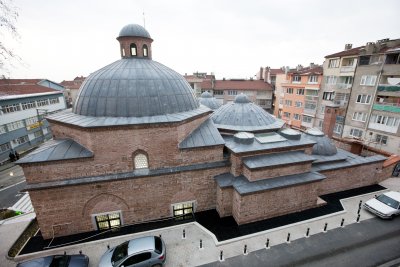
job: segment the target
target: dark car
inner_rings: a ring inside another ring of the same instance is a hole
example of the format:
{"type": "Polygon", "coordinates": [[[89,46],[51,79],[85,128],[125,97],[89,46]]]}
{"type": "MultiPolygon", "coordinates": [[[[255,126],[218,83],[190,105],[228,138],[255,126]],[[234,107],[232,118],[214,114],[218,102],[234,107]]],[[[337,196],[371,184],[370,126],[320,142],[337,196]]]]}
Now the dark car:
{"type": "Polygon", "coordinates": [[[17,264],[17,267],[87,267],[89,263],[89,259],[86,255],[80,254],[76,255],[53,255],[40,258],[37,258],[23,262],[17,264]]]}

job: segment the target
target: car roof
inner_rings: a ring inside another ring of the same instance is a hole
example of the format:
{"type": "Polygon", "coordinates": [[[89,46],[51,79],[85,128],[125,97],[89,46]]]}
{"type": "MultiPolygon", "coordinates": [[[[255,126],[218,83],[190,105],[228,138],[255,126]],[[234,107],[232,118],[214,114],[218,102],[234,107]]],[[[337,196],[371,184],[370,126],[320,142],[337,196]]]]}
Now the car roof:
{"type": "Polygon", "coordinates": [[[128,255],[136,254],[137,253],[143,251],[154,250],[155,246],[155,241],[154,236],[145,236],[147,237],[143,237],[130,240],[128,246],[128,255]]]}
{"type": "Polygon", "coordinates": [[[391,191],[389,192],[385,192],[384,194],[389,197],[395,200],[400,202],[400,194],[399,192],[391,191]]]}

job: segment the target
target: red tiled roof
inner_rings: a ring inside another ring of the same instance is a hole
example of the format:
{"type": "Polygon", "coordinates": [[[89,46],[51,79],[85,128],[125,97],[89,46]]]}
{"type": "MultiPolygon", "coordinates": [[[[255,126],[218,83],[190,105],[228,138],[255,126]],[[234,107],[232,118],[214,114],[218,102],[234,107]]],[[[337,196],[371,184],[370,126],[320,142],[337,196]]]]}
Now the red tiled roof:
{"type": "Polygon", "coordinates": [[[0,82],[0,94],[1,96],[10,95],[17,95],[30,94],[39,93],[54,92],[58,92],[57,90],[47,87],[36,84],[41,81],[43,80],[41,79],[1,79],[0,82]]]}
{"type": "Polygon", "coordinates": [[[347,50],[346,50],[329,55],[325,56],[325,58],[341,57],[346,56],[354,55],[358,55],[361,49],[362,49],[366,46],[362,46],[354,48],[347,50]]]}
{"type": "Polygon", "coordinates": [[[400,45],[396,45],[398,46],[390,47],[385,47],[379,50],[381,51],[378,52],[382,53],[387,52],[391,53],[396,52],[400,52],[400,45]]]}
{"type": "Polygon", "coordinates": [[[204,89],[214,89],[212,88],[212,84],[211,80],[205,80],[201,82],[201,88],[204,89]]]}
{"type": "MultiPolygon", "coordinates": [[[[217,90],[225,90],[229,89],[236,90],[272,90],[272,86],[268,83],[265,82],[261,80],[216,80],[215,83],[214,89],[217,90]]],[[[206,86],[205,89],[209,89],[206,86]]],[[[208,87],[211,88],[211,86],[208,87]]],[[[203,82],[202,85],[203,87],[203,82]]]]}
{"type": "Polygon", "coordinates": [[[81,76],[79,77],[75,77],[74,80],[70,81],[67,81],[65,80],[60,83],[62,85],[66,88],[69,89],[79,89],[81,85],[86,78],[86,77],[81,76]]]}
{"type": "Polygon", "coordinates": [[[286,73],[285,72],[284,70],[280,69],[270,69],[270,71],[271,75],[282,74],[286,73]]]}
{"type": "Polygon", "coordinates": [[[306,67],[301,69],[297,71],[296,69],[290,71],[289,73],[300,75],[318,74],[322,74],[323,72],[323,68],[320,66],[316,66],[318,67],[306,67]]]}

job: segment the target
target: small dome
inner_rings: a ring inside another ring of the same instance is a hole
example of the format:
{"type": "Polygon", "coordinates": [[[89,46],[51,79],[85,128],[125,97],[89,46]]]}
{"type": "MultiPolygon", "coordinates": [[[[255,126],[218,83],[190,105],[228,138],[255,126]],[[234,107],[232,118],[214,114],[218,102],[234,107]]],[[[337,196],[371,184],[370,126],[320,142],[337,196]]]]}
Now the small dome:
{"type": "Polygon", "coordinates": [[[214,110],[218,109],[221,105],[218,102],[209,92],[206,91],[202,93],[200,98],[199,99],[200,104],[201,104],[213,110],[214,110]]]}
{"type": "Polygon", "coordinates": [[[277,119],[263,109],[259,106],[251,102],[246,95],[242,94],[236,96],[235,101],[222,106],[213,113],[211,117],[217,128],[222,129],[234,131],[241,131],[248,132],[268,130],[278,130],[284,125],[283,121],[277,119]]]}
{"type": "Polygon", "coordinates": [[[330,138],[329,138],[323,134],[324,133],[317,129],[308,129],[305,134],[306,138],[310,139],[316,142],[313,147],[312,150],[312,154],[316,155],[329,156],[335,155],[337,153],[337,149],[335,145],[330,138]]]}
{"type": "Polygon", "coordinates": [[[129,25],[124,26],[119,33],[118,37],[142,37],[151,39],[151,37],[149,33],[145,28],[140,25],[136,24],[127,24],[129,25]]]}
{"type": "Polygon", "coordinates": [[[235,98],[234,102],[237,103],[249,103],[251,102],[245,94],[241,93],[242,94],[237,95],[235,98]]]}

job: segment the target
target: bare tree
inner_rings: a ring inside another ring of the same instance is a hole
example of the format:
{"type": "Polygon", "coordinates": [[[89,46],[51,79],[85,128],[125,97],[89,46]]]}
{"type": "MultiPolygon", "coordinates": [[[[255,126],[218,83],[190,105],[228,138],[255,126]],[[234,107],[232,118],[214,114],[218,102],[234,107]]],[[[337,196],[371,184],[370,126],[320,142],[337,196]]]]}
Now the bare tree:
{"type": "Polygon", "coordinates": [[[0,0],[0,53],[0,75],[3,79],[9,71],[9,67],[14,67],[14,62],[20,62],[21,58],[3,41],[5,36],[8,35],[12,38],[19,39],[19,34],[17,30],[16,23],[19,15],[16,7],[13,3],[13,0],[0,0]]]}

